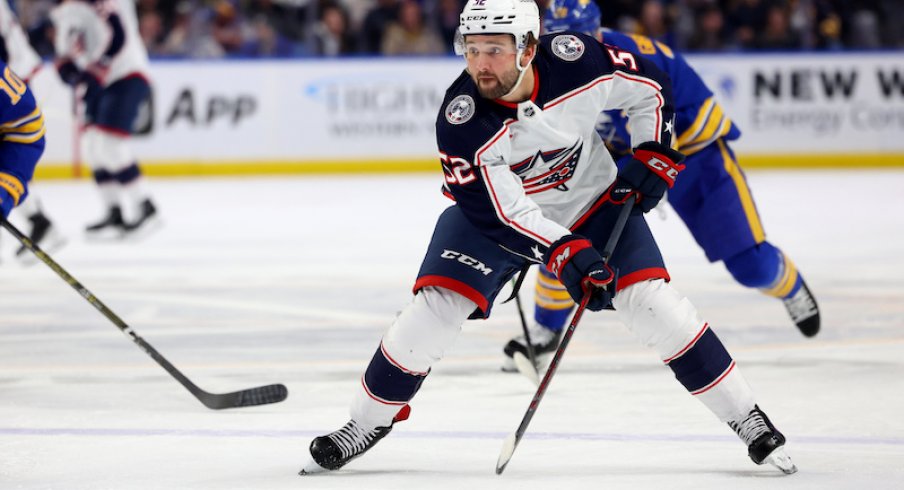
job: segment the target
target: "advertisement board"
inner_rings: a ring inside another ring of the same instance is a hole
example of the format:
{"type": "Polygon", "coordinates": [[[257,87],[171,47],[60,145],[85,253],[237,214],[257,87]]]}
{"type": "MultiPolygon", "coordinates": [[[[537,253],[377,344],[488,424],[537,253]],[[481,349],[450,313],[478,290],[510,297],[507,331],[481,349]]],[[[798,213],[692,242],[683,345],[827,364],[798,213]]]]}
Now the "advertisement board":
{"type": "MultiPolygon", "coordinates": [[[[447,87],[462,71],[464,64],[460,58],[431,58],[258,61],[154,61],[151,66],[154,91],[154,133],[135,139],[134,150],[149,175],[165,175],[300,172],[416,171],[436,169],[434,123],[447,87]]],[[[847,54],[719,55],[688,57],[742,131],[743,137],[732,145],[746,166],[904,166],[904,53],[847,54]]],[[[38,173],[47,176],[70,176],[74,167],[87,168],[80,160],[73,116],[75,97],[48,66],[31,83],[46,113],[48,146],[38,173]]]]}

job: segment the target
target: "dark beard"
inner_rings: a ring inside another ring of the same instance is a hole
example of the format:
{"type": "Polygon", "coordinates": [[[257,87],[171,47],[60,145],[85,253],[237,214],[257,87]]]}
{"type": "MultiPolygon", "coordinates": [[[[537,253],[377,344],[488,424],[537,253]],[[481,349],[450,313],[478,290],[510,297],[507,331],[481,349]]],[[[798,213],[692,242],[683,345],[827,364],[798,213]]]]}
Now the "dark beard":
{"type": "Polygon", "coordinates": [[[497,82],[493,88],[485,88],[478,82],[477,77],[472,75],[472,78],[476,85],[481,96],[488,99],[497,99],[502,97],[509,93],[514,88],[516,83],[518,80],[519,73],[517,69],[513,69],[513,70],[502,75],[501,79],[497,78],[497,82]]]}

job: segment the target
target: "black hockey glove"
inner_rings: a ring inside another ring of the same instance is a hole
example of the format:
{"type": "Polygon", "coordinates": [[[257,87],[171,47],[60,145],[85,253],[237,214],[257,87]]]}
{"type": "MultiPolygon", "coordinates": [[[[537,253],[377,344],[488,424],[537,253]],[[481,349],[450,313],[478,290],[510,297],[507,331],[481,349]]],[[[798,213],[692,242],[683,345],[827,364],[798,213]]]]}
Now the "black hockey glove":
{"type": "Polygon", "coordinates": [[[83,80],[84,72],[78,68],[72,60],[68,58],[64,58],[57,61],[56,66],[59,75],[63,82],[71,86],[74,86],[78,84],[83,80]]]}
{"type": "Polygon", "coordinates": [[[602,257],[593,247],[589,240],[579,235],[568,235],[552,243],[544,259],[548,269],[555,274],[566,288],[570,296],[578,303],[582,301],[585,294],[591,294],[586,308],[592,311],[602,310],[610,304],[613,294],[611,287],[614,279],[614,274],[611,268],[604,262],[602,257]]]}
{"type": "Polygon", "coordinates": [[[668,189],[673,187],[679,172],[686,167],[682,164],[685,155],[660,143],[650,141],[640,145],[635,149],[633,157],[619,172],[616,180],[611,189],[611,196],[615,202],[623,202],[633,193],[639,194],[637,200],[637,204],[645,213],[656,207],[668,189]]]}

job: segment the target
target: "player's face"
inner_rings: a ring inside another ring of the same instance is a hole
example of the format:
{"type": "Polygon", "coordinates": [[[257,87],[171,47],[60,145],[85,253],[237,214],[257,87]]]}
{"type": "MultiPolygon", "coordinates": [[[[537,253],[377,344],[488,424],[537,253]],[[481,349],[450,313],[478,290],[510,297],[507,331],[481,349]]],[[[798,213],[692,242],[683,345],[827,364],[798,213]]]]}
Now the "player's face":
{"type": "Polygon", "coordinates": [[[465,40],[465,56],[467,63],[468,71],[478,88],[479,93],[485,98],[494,99],[502,97],[511,91],[517,82],[519,73],[516,66],[517,51],[515,47],[513,38],[509,35],[468,35],[465,40]]]}

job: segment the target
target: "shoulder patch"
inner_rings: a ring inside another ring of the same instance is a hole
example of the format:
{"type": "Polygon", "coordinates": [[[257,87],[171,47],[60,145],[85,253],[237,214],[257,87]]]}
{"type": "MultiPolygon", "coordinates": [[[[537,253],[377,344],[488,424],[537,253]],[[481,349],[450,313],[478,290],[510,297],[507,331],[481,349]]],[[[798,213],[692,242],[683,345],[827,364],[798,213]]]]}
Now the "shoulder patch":
{"type": "Polygon", "coordinates": [[[566,61],[574,61],[580,58],[585,53],[585,46],[583,42],[575,36],[566,34],[557,36],[551,41],[551,50],[556,56],[566,61]]]}
{"type": "Polygon", "coordinates": [[[462,124],[471,119],[475,111],[475,103],[473,98],[469,95],[459,95],[452,100],[447,106],[445,110],[445,116],[448,122],[454,125],[462,124]]]}

